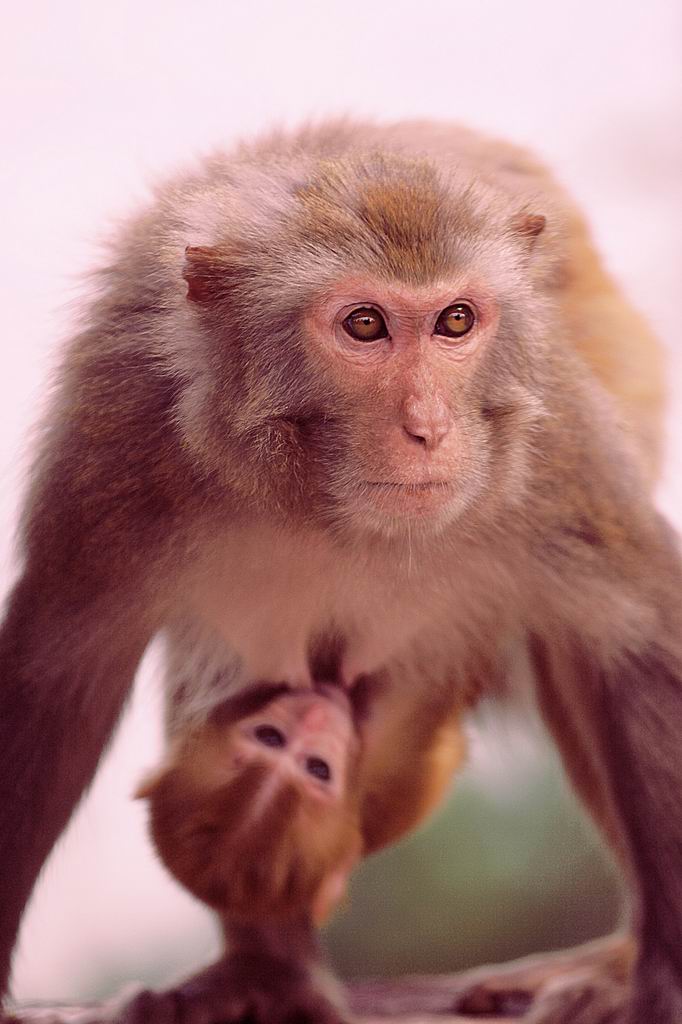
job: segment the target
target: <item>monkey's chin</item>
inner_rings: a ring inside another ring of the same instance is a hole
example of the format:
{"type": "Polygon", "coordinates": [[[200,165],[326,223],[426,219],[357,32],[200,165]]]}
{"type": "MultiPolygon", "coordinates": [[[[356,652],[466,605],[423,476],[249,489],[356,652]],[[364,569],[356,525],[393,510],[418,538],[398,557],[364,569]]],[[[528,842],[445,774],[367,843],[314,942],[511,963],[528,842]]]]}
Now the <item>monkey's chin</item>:
{"type": "Polygon", "coordinates": [[[423,483],[405,483],[377,481],[364,481],[353,495],[352,514],[355,523],[364,529],[390,536],[405,534],[431,534],[439,532],[456,519],[467,503],[465,497],[452,482],[443,480],[423,483]]]}

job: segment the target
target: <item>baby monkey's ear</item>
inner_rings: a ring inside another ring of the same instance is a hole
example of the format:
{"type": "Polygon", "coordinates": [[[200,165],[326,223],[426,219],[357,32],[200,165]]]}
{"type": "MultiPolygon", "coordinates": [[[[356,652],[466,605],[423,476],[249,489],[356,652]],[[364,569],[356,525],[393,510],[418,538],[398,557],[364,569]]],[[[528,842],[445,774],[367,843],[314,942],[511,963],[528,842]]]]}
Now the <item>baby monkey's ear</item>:
{"type": "Polygon", "coordinates": [[[165,761],[160,765],[144,773],[136,786],[132,796],[132,800],[150,800],[154,797],[158,797],[162,784],[175,776],[175,765],[169,761],[165,761]]]}
{"type": "Polygon", "coordinates": [[[312,909],[312,917],[316,927],[323,925],[344,899],[346,895],[349,879],[351,874],[362,855],[362,844],[358,838],[357,846],[347,855],[344,861],[328,874],[323,880],[314,898],[312,909]]]}
{"type": "Polygon", "coordinates": [[[156,794],[161,784],[167,773],[167,768],[163,766],[152,770],[143,776],[133,793],[133,799],[150,799],[156,794]]]}
{"type": "Polygon", "coordinates": [[[178,766],[182,764],[182,758],[187,756],[185,747],[186,737],[173,739],[163,757],[161,764],[147,771],[142,777],[132,795],[132,799],[150,799],[157,796],[163,783],[174,777],[178,766]]]}

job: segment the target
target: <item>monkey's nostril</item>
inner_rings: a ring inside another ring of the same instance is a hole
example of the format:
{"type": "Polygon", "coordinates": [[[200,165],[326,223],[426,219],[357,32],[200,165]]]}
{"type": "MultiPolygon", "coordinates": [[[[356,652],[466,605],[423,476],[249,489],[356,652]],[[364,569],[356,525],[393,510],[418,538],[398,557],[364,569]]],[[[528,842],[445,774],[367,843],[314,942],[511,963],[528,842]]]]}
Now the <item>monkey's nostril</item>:
{"type": "Polygon", "coordinates": [[[438,447],[449,431],[450,425],[450,418],[446,405],[442,401],[434,399],[426,400],[411,394],[405,401],[401,410],[401,418],[403,430],[411,441],[430,450],[438,447]]]}
{"type": "Polygon", "coordinates": [[[441,443],[448,433],[448,427],[440,424],[434,424],[433,426],[426,424],[415,424],[413,428],[404,424],[403,427],[405,433],[410,440],[415,443],[430,450],[436,449],[441,443]]]}
{"type": "Polygon", "coordinates": [[[412,431],[406,426],[404,426],[404,430],[407,435],[412,441],[421,445],[426,446],[427,444],[427,437],[421,434],[412,431]]]}

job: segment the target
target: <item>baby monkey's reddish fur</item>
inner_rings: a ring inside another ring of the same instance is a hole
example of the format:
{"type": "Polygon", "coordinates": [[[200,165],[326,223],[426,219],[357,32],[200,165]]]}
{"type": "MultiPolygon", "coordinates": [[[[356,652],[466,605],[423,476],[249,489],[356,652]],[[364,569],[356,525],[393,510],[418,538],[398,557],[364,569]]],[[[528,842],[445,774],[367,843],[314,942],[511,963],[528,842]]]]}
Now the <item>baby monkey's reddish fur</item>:
{"type": "Polygon", "coordinates": [[[162,767],[145,780],[136,795],[150,800],[150,830],[161,859],[181,883],[228,920],[255,922],[304,914],[321,923],[344,893],[346,879],[362,852],[357,786],[360,746],[347,699],[339,692],[333,699],[323,694],[262,687],[246,714],[239,698],[219,706],[206,724],[197,726],[175,740],[162,767]]]}
{"type": "Polygon", "coordinates": [[[375,757],[378,747],[403,747],[402,777],[384,771],[374,778],[363,763],[363,736],[368,727],[361,709],[353,708],[353,693],[346,695],[338,686],[296,691],[280,686],[263,685],[217,707],[206,722],[174,738],[163,765],[145,779],[136,794],[150,802],[150,829],[160,857],[178,880],[229,922],[261,922],[303,916],[320,925],[342,899],[350,873],[362,855],[374,852],[419,823],[437,803],[461,758],[461,744],[452,708],[443,708],[444,720],[430,715],[430,734],[421,726],[407,736],[402,728],[395,733],[375,724],[371,741],[375,757]]]}
{"type": "MultiPolygon", "coordinates": [[[[79,333],[68,347],[28,496],[22,529],[22,566],[0,635],[0,985],[4,988],[20,916],[41,865],[97,766],[148,642],[162,630],[167,646],[170,744],[208,720],[214,709],[266,679],[298,689],[331,682],[367,699],[360,764],[361,834],[368,847],[402,833],[415,819],[403,795],[413,762],[424,772],[412,789],[437,796],[459,755],[459,716],[482,696],[507,691],[516,676],[528,677],[575,786],[619,856],[631,888],[637,956],[630,985],[605,975],[601,995],[577,985],[573,1004],[590,1024],[678,1024],[682,1014],[682,760],[682,572],[677,542],[651,503],[660,443],[661,371],[657,341],[601,266],[580,214],[546,170],[525,152],[454,126],[422,123],[379,126],[348,121],[273,137],[208,161],[170,184],[122,232],[79,333]],[[453,746],[433,742],[434,722],[444,722],[453,746]],[[422,754],[454,749],[451,763],[422,754]]],[[[224,1023],[248,1015],[260,1024],[346,1021],[321,979],[309,913],[287,921],[228,922],[229,950],[217,964],[171,996],[146,996],[129,1011],[147,1024],[224,1023]]],[[[539,1002],[535,1021],[571,1022],[570,993],[560,1006],[539,1002]]]]}

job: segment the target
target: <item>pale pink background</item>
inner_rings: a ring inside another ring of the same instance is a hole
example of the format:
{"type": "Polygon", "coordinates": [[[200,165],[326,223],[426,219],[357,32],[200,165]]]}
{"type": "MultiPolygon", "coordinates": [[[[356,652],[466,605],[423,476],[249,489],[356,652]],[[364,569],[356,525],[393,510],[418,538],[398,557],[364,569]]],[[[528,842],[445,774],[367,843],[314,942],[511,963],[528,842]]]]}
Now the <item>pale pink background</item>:
{"type": "MultiPolygon", "coordinates": [[[[389,118],[420,115],[457,118],[533,145],[555,166],[587,208],[608,262],[671,348],[671,457],[660,502],[679,525],[682,519],[682,449],[680,320],[682,171],[679,6],[672,0],[648,0],[647,4],[586,0],[562,4],[538,0],[377,0],[201,2],[28,0],[4,5],[0,49],[0,201],[3,341],[0,380],[0,526],[4,590],[10,579],[10,544],[29,426],[40,408],[51,354],[68,329],[70,301],[79,294],[79,276],[95,259],[98,233],[143,196],[146,182],[204,149],[272,124],[346,111],[389,118]]],[[[31,909],[16,966],[16,993],[22,997],[74,996],[85,988],[94,963],[113,965],[130,978],[161,951],[182,969],[207,955],[215,939],[204,914],[166,879],[148,851],[140,808],[128,799],[142,768],[153,763],[158,746],[158,703],[151,653],[130,713],[94,789],[48,867],[31,909]]],[[[471,770],[492,785],[531,769],[523,758],[501,766],[482,747],[471,770]]]]}

